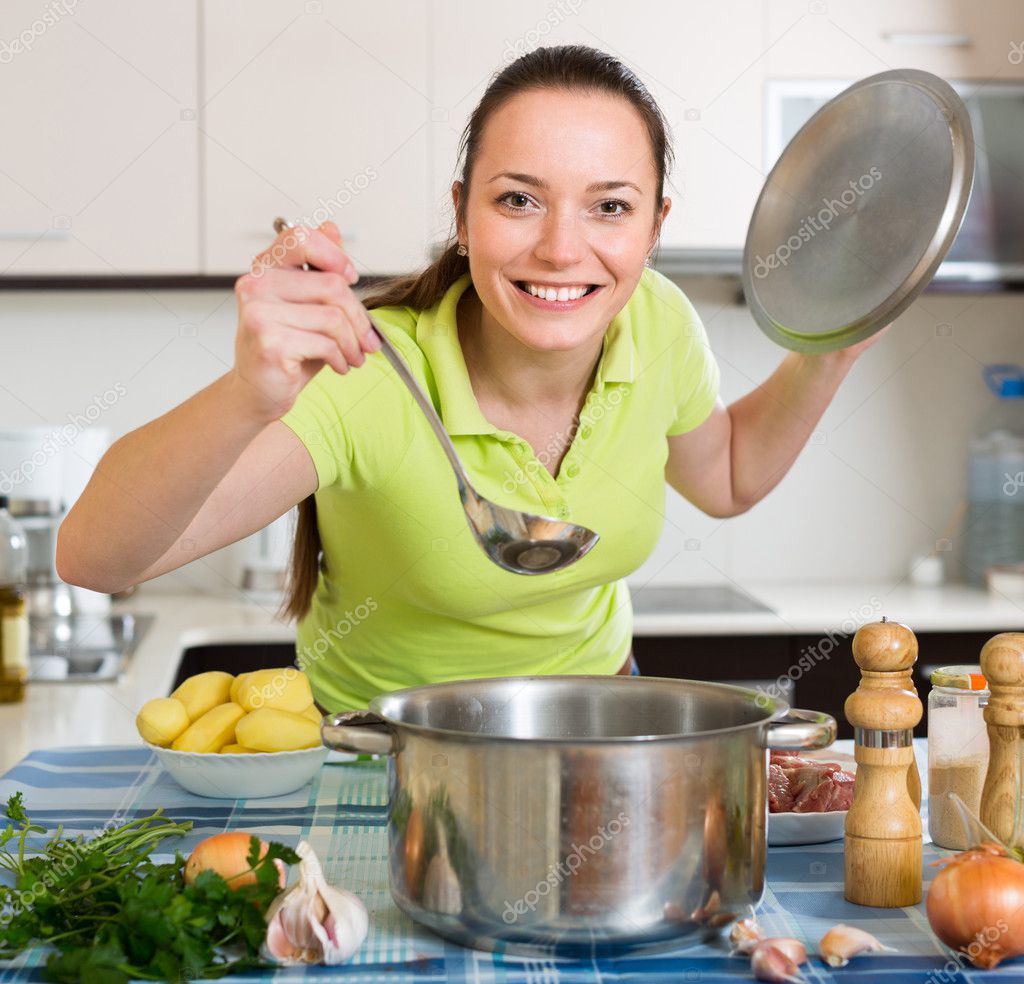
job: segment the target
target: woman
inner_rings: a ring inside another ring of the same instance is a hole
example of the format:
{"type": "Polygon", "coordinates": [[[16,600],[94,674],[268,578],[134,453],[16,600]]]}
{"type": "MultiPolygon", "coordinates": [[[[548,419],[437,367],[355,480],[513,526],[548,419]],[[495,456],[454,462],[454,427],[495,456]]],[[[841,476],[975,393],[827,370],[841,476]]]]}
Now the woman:
{"type": "Polygon", "coordinates": [[[727,409],[718,397],[719,375],[702,323],[682,292],[646,266],[672,202],[662,194],[672,155],[663,115],[641,82],[612,56],[581,46],[542,48],[519,58],[494,78],[463,133],[464,173],[452,186],[456,236],[424,272],[389,283],[365,303],[432,398],[474,483],[483,495],[506,506],[572,520],[597,531],[602,539],[587,556],[564,570],[532,578],[509,573],[490,562],[470,535],[448,463],[422,415],[383,356],[351,285],[358,279],[334,224],[282,234],[236,284],[239,318],[234,368],[204,391],[113,445],[60,530],[57,567],[65,581],[109,592],[152,578],[250,534],[300,503],[287,611],[299,621],[299,658],[322,708],[358,708],[380,692],[437,680],[507,674],[631,672],[631,611],[624,577],[644,563],[662,529],[665,482],[712,517],[737,516],[766,495],[792,464],[858,353],[869,343],[829,356],[788,355],[767,382],[727,409]]]}

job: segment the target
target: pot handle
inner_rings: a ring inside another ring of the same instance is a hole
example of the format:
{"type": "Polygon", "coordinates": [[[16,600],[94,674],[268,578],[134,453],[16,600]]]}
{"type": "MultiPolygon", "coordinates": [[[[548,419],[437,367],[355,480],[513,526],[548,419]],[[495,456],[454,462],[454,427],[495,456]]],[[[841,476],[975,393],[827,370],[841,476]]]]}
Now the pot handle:
{"type": "Polygon", "coordinates": [[[325,717],[321,726],[322,741],[327,747],[361,754],[388,755],[397,750],[397,737],[392,726],[382,718],[370,711],[360,710],[332,714],[325,717]]]}
{"type": "Polygon", "coordinates": [[[822,712],[797,709],[790,709],[785,717],[768,725],[766,747],[770,749],[817,749],[827,747],[836,739],[837,725],[834,718],[822,712]]]}

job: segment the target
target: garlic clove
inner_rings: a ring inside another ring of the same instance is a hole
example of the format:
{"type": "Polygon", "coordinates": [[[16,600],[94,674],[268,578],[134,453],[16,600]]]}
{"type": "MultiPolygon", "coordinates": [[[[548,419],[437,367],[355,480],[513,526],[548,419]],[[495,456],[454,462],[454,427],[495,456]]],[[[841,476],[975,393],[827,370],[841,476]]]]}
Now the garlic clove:
{"type": "Polygon", "coordinates": [[[263,949],[265,955],[287,965],[313,963],[333,965],[348,959],[358,949],[368,932],[368,914],[361,900],[352,893],[329,885],[324,879],[320,862],[307,842],[301,841],[296,849],[300,859],[299,881],[276,897],[266,915],[268,927],[263,949]]]}
{"type": "Polygon", "coordinates": [[[764,934],[756,919],[753,908],[751,906],[751,915],[734,923],[730,931],[729,938],[734,953],[749,955],[757,944],[764,938],[764,934]]]}
{"type": "Polygon", "coordinates": [[[799,940],[794,938],[775,937],[767,938],[762,941],[765,945],[769,945],[783,952],[792,960],[795,965],[799,966],[807,962],[807,953],[805,945],[799,940]]]}
{"type": "Polygon", "coordinates": [[[802,984],[805,979],[800,973],[797,963],[786,954],[783,950],[773,946],[771,940],[766,940],[757,944],[751,953],[751,968],[754,975],[757,980],[769,982],[796,982],[802,984]]]}
{"type": "Polygon", "coordinates": [[[321,962],[328,965],[334,965],[348,960],[357,950],[367,935],[369,922],[367,910],[361,900],[349,891],[326,886],[322,890],[328,911],[324,921],[315,926],[325,956],[321,962]]]}
{"type": "Polygon", "coordinates": [[[297,957],[299,952],[297,948],[292,944],[291,939],[283,927],[280,911],[273,916],[268,924],[265,947],[271,956],[278,960],[297,957]]]}
{"type": "Polygon", "coordinates": [[[883,945],[872,935],[861,929],[843,924],[837,924],[824,935],[819,944],[819,951],[823,960],[833,967],[845,966],[851,958],[865,952],[878,952],[883,951],[896,952],[893,948],[883,945]]]}

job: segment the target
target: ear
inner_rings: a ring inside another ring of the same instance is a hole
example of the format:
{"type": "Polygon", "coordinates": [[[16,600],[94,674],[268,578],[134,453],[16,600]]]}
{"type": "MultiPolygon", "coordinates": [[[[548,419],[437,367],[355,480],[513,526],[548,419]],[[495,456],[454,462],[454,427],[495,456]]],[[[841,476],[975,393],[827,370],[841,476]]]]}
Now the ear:
{"type": "Polygon", "coordinates": [[[662,227],[665,220],[670,211],[672,203],[672,199],[666,196],[663,199],[661,211],[656,223],[656,229],[651,244],[651,249],[653,249],[657,243],[660,236],[662,227]]]}
{"type": "Polygon", "coordinates": [[[463,181],[456,180],[452,185],[451,190],[454,210],[456,218],[456,233],[460,240],[463,238],[463,230],[459,225],[459,204],[462,196],[463,186],[463,181]]]}

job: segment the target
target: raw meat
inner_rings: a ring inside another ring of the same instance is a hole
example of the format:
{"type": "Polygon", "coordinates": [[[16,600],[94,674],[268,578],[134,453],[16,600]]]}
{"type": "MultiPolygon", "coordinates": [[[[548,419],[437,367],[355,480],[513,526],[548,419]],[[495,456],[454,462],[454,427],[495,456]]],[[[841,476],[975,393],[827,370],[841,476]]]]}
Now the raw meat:
{"type": "Polygon", "coordinates": [[[843,770],[839,764],[807,759],[792,754],[771,752],[768,777],[768,790],[769,810],[774,813],[787,812],[803,813],[841,811],[849,809],[853,801],[854,775],[843,770]]]}

